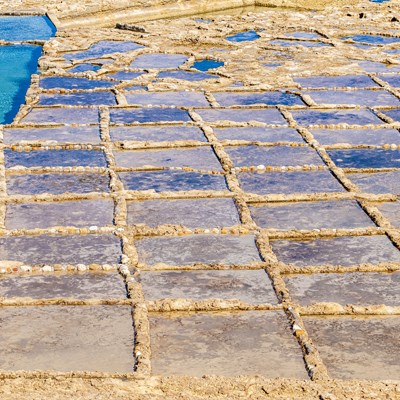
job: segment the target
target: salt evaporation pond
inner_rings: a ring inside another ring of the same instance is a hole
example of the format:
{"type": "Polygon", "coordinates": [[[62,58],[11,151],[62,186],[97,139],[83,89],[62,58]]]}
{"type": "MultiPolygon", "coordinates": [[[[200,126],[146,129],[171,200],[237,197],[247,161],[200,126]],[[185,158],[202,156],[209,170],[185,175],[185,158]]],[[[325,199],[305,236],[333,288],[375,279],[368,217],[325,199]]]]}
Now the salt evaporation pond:
{"type": "Polygon", "coordinates": [[[47,40],[54,35],[56,30],[54,26],[48,18],[43,16],[21,16],[15,17],[5,16],[0,18],[0,41],[8,42],[0,47],[0,124],[4,124],[11,123],[17,112],[20,106],[25,100],[25,96],[30,84],[31,75],[37,72],[37,68],[38,60],[42,52],[41,46],[37,45],[25,44],[24,41],[35,40],[47,40]]]}

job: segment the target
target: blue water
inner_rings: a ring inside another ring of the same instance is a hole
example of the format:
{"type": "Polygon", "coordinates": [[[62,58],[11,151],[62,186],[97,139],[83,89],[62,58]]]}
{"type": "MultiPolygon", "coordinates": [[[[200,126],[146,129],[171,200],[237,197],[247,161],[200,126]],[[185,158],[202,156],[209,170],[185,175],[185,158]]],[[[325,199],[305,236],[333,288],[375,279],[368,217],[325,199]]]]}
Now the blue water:
{"type": "Polygon", "coordinates": [[[110,118],[112,123],[121,123],[125,124],[139,122],[137,123],[156,122],[187,122],[192,121],[187,111],[175,108],[136,108],[128,109],[114,108],[110,110],[110,118]]]}
{"type": "Polygon", "coordinates": [[[75,73],[77,73],[89,71],[96,71],[100,69],[101,67],[102,66],[98,65],[87,63],[82,63],[84,64],[79,64],[72,68],[68,70],[68,72],[75,73]]]}
{"type": "Polygon", "coordinates": [[[128,190],[155,190],[156,192],[175,191],[204,190],[227,190],[226,182],[224,177],[220,175],[202,174],[196,172],[184,171],[152,171],[150,172],[130,172],[120,173],[119,175],[125,186],[128,190]]]}
{"type": "Polygon", "coordinates": [[[203,72],[192,72],[181,70],[177,70],[175,71],[163,71],[158,74],[157,78],[163,79],[166,78],[178,79],[182,80],[193,81],[198,81],[210,79],[219,79],[219,76],[205,73],[203,72]]]}
{"type": "Polygon", "coordinates": [[[75,77],[51,76],[51,77],[40,78],[40,87],[44,89],[66,89],[70,90],[75,89],[85,89],[108,88],[116,85],[116,82],[107,81],[103,80],[97,80],[85,78],[75,77]]]}
{"type": "Polygon", "coordinates": [[[37,72],[37,63],[42,51],[41,46],[19,45],[14,45],[10,46],[0,46],[0,124],[11,123],[19,109],[20,105],[25,102],[25,96],[30,84],[30,79],[31,75],[37,72]]]}
{"type": "Polygon", "coordinates": [[[389,44],[396,43],[400,41],[400,39],[395,37],[390,37],[378,35],[366,35],[358,34],[360,35],[356,35],[343,37],[340,39],[345,40],[352,39],[354,42],[371,44],[384,45],[389,44]]]}
{"type": "Polygon", "coordinates": [[[83,60],[99,58],[120,52],[120,53],[137,50],[144,47],[134,42],[110,41],[101,41],[94,44],[87,50],[76,52],[64,54],[64,58],[68,60],[83,60]]]}
{"type": "Polygon", "coordinates": [[[43,49],[39,46],[20,44],[17,43],[28,40],[46,40],[53,36],[55,32],[55,27],[47,17],[36,16],[8,17],[0,17],[0,39],[9,42],[17,42],[9,45],[0,46],[0,124],[7,124],[12,122],[21,104],[25,103],[25,96],[30,84],[31,75],[38,72],[38,61],[43,49]]]}
{"type": "Polygon", "coordinates": [[[30,40],[47,40],[54,36],[56,29],[55,27],[47,17],[39,16],[20,16],[16,17],[10,16],[2,16],[0,19],[0,40],[12,42],[18,42],[30,40]]]}
{"type": "Polygon", "coordinates": [[[198,18],[193,21],[200,23],[204,23],[208,24],[213,22],[213,21],[209,19],[198,18]]]}
{"type": "Polygon", "coordinates": [[[191,67],[200,71],[207,72],[208,70],[218,68],[224,65],[224,62],[221,62],[213,60],[203,59],[205,60],[198,61],[194,63],[191,67]]]}
{"type": "Polygon", "coordinates": [[[284,47],[297,46],[301,46],[310,48],[315,47],[327,47],[332,45],[322,42],[315,41],[295,40],[286,40],[276,39],[270,41],[270,44],[284,47]]]}
{"type": "Polygon", "coordinates": [[[233,42],[253,41],[261,37],[257,34],[257,32],[252,30],[250,31],[241,32],[231,36],[227,36],[226,39],[227,40],[233,42]]]}

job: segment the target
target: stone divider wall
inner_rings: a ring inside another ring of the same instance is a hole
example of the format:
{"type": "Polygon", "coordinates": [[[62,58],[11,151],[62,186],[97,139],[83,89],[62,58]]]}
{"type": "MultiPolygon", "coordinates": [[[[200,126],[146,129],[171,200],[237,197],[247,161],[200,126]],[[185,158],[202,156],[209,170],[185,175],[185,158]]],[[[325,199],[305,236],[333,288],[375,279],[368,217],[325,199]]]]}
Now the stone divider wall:
{"type": "Polygon", "coordinates": [[[361,0],[216,0],[212,1],[206,0],[127,0],[13,0],[12,5],[9,0],[0,0],[0,14],[12,12],[31,11],[46,12],[61,20],[62,27],[71,28],[84,26],[114,26],[119,22],[139,22],[163,18],[173,18],[220,11],[234,8],[263,6],[267,7],[314,8],[322,8],[327,5],[345,5],[357,3],[361,0]]]}
{"type": "Polygon", "coordinates": [[[27,10],[39,8],[43,8],[50,12],[55,13],[59,18],[63,18],[88,14],[108,11],[130,7],[147,7],[154,2],[147,0],[137,0],[133,2],[132,0],[15,0],[10,4],[10,0],[0,0],[0,12],[6,12],[11,10],[27,10]]]}
{"type": "MultiPolygon", "coordinates": [[[[29,10],[39,8],[43,8],[50,12],[55,14],[60,18],[68,18],[78,16],[88,15],[126,9],[135,9],[139,10],[152,7],[173,5],[175,7],[185,7],[187,3],[193,3],[193,0],[180,0],[176,1],[170,0],[117,0],[15,0],[10,4],[10,0],[0,0],[0,12],[7,12],[13,10],[29,10]]],[[[254,0],[240,0],[241,5],[254,5],[254,0]]],[[[206,2],[201,0],[196,2],[201,9],[206,2]]],[[[237,6],[238,1],[232,0],[224,3],[232,3],[233,7],[237,6]]],[[[217,1],[212,3],[219,3],[217,1]]]]}

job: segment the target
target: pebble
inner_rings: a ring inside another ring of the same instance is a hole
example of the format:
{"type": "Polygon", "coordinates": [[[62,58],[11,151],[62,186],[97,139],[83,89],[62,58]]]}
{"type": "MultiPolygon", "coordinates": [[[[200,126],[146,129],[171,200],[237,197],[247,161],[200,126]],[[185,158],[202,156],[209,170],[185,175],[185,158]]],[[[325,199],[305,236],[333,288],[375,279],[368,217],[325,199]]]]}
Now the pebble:
{"type": "Polygon", "coordinates": [[[78,264],[77,266],[77,270],[81,272],[85,271],[87,270],[87,266],[83,264],[78,264]]]}
{"type": "Polygon", "coordinates": [[[294,331],[304,330],[297,324],[294,324],[292,327],[294,331]]]}
{"type": "Polygon", "coordinates": [[[120,268],[120,274],[124,276],[124,277],[128,277],[130,274],[129,269],[127,268],[120,268]]]}

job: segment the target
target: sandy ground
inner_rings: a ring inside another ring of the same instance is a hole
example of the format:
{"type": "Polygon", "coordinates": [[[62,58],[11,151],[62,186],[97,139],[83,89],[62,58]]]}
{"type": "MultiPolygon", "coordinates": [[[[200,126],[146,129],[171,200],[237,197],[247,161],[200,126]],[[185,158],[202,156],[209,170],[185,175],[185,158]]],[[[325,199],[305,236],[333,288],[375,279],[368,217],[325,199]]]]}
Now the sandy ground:
{"type": "Polygon", "coordinates": [[[144,380],[131,381],[126,379],[76,378],[29,378],[23,379],[17,377],[13,379],[3,379],[0,388],[0,392],[3,399],[47,399],[62,400],[67,399],[92,400],[115,399],[120,400],[175,399],[190,400],[211,399],[216,400],[229,399],[233,400],[244,399],[304,400],[309,399],[337,400],[346,399],[383,399],[394,400],[400,398],[400,390],[398,384],[389,382],[332,381],[321,384],[314,382],[308,382],[292,380],[268,380],[258,377],[229,378],[213,377],[196,378],[176,377],[154,377],[144,380]]]}

